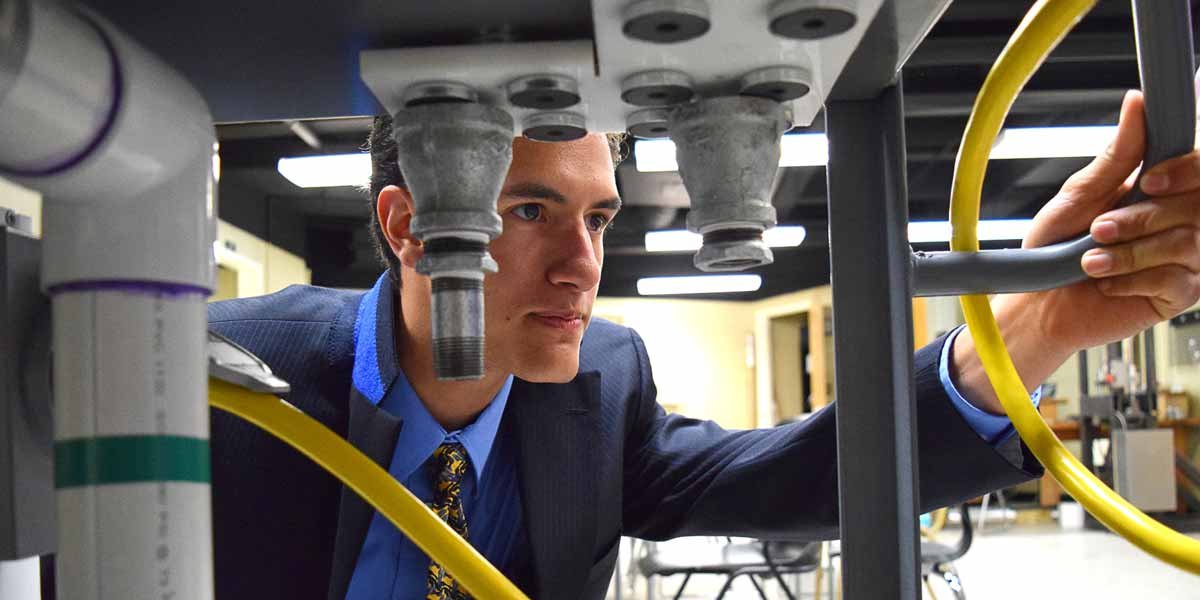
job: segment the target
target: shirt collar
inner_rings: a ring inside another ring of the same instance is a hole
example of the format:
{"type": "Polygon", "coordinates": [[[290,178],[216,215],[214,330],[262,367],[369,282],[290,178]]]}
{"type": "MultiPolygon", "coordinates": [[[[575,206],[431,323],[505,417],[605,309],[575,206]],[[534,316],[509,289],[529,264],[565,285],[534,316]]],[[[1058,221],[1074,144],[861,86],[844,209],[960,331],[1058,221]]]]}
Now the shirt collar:
{"type": "Polygon", "coordinates": [[[393,323],[394,292],[389,273],[385,271],[360,301],[354,329],[355,354],[352,378],[355,388],[373,404],[378,405],[394,382],[399,372],[398,360],[395,354],[393,323]]]}
{"type": "Polygon", "coordinates": [[[434,419],[401,372],[380,407],[399,418],[403,423],[390,470],[397,479],[403,481],[413,474],[418,467],[426,461],[443,442],[457,442],[463,445],[469,456],[477,490],[496,439],[503,413],[506,406],[513,379],[511,374],[505,381],[501,389],[475,421],[459,430],[448,432],[434,419]]]}
{"type": "Polygon", "coordinates": [[[448,432],[432,417],[399,367],[394,344],[394,292],[389,273],[385,272],[361,300],[355,325],[355,355],[353,371],[353,382],[357,390],[371,402],[400,419],[403,423],[390,471],[400,481],[406,480],[444,441],[456,441],[463,444],[469,456],[476,481],[476,490],[495,441],[514,378],[509,374],[500,390],[473,423],[457,431],[448,432]]]}

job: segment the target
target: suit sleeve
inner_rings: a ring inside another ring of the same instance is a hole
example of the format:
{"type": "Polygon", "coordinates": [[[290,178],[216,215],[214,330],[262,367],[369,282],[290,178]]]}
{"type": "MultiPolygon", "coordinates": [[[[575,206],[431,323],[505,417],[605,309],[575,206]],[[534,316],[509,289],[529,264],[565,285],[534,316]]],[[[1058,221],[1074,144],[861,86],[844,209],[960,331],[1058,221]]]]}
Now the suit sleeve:
{"type": "MultiPolygon", "coordinates": [[[[656,401],[656,391],[644,345],[636,333],[631,333],[639,365],[639,388],[630,400],[624,455],[623,519],[627,534],[654,540],[689,535],[732,535],[761,538],[836,539],[838,523],[838,483],[835,409],[830,405],[805,420],[771,429],[731,431],[710,422],[665,413],[656,401]]],[[[939,353],[946,341],[945,335],[918,351],[914,359],[921,506],[924,512],[1040,476],[1042,468],[1016,437],[994,447],[981,439],[952,404],[939,378],[939,353]]]]}

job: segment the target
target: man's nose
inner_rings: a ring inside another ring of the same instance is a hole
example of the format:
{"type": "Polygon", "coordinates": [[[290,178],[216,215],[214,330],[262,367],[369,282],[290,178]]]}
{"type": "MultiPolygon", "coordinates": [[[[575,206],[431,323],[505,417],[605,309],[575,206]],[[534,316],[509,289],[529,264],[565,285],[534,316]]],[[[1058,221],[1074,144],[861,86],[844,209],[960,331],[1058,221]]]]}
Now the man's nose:
{"type": "Polygon", "coordinates": [[[579,291],[587,291],[597,286],[600,278],[600,267],[596,245],[602,242],[594,237],[584,224],[579,225],[563,230],[554,241],[551,251],[554,255],[548,274],[550,282],[557,285],[567,285],[575,288],[579,291]]]}

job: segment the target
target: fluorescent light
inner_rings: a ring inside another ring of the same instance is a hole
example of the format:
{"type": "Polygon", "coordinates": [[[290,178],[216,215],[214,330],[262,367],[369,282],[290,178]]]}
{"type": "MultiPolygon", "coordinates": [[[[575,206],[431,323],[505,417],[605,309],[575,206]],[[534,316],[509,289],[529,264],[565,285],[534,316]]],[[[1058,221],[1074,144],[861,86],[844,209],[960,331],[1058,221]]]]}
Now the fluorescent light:
{"type": "Polygon", "coordinates": [[[654,172],[677,171],[678,167],[675,154],[675,144],[670,139],[656,139],[652,140],[637,140],[634,145],[634,155],[637,170],[641,172],[654,172]]]}
{"type": "Polygon", "coordinates": [[[1112,125],[1098,126],[1045,127],[1009,128],[1002,131],[991,151],[990,159],[1044,158],[1063,157],[1095,157],[1115,138],[1117,127],[1112,125]]]}
{"type": "MultiPolygon", "coordinates": [[[[824,133],[808,133],[806,134],[787,134],[782,137],[780,167],[798,166],[816,166],[825,165],[828,160],[828,143],[824,133]]],[[[635,141],[634,152],[637,170],[643,172],[677,171],[678,167],[676,160],[676,148],[674,142],[669,139],[656,139],[635,141]]]]}
{"type": "MultiPolygon", "coordinates": [[[[645,247],[648,252],[686,252],[698,250],[702,244],[702,235],[685,230],[660,230],[645,233],[645,247]]],[[[763,236],[764,241],[771,247],[792,247],[800,245],[806,237],[805,227],[798,226],[781,226],[766,230],[763,236]]]]}
{"type": "Polygon", "coordinates": [[[826,135],[822,133],[811,133],[809,134],[787,134],[781,137],[781,154],[780,167],[807,166],[822,166],[828,163],[828,143],[826,135]]]}
{"type": "Polygon", "coordinates": [[[771,247],[793,247],[798,246],[802,243],[806,236],[806,229],[802,226],[779,226],[766,230],[763,235],[764,241],[771,247]]]}
{"type": "Polygon", "coordinates": [[[744,292],[757,291],[761,286],[762,278],[758,275],[748,274],[738,275],[717,275],[640,278],[637,283],[637,288],[640,295],[667,295],[690,294],[744,292]]]}
{"type": "MultiPolygon", "coordinates": [[[[1096,157],[1116,135],[1116,125],[1098,126],[1076,126],[1007,128],[1000,133],[990,155],[990,159],[1048,158],[1061,157],[1096,157]]],[[[805,134],[787,134],[782,136],[780,166],[818,166],[828,164],[828,142],[824,133],[805,134]]],[[[637,169],[643,172],[678,171],[674,144],[670,139],[637,140],[634,147],[637,169]]]]}
{"type": "Polygon", "coordinates": [[[702,236],[687,230],[662,230],[647,232],[644,237],[645,247],[648,252],[684,252],[698,250],[702,244],[702,236]]]}
{"type": "Polygon", "coordinates": [[[347,186],[356,186],[368,184],[371,172],[370,154],[365,153],[354,153],[350,154],[324,155],[285,158],[279,159],[277,165],[278,172],[297,186],[305,188],[347,186]]]}
{"type": "MultiPolygon", "coordinates": [[[[983,240],[1023,240],[1032,224],[1032,219],[999,219],[980,221],[977,231],[978,239],[983,240]]],[[[920,221],[908,223],[908,237],[910,243],[949,242],[951,235],[951,224],[947,221],[920,221]]]]}

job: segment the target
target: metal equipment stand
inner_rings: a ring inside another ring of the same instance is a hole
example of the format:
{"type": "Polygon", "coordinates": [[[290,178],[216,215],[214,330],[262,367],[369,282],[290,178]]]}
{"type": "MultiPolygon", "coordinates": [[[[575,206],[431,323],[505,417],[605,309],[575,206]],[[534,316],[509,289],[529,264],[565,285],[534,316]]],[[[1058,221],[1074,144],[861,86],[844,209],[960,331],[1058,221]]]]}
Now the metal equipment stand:
{"type": "Polygon", "coordinates": [[[902,93],[896,78],[897,41],[895,4],[886,2],[847,66],[834,97],[825,107],[829,144],[828,181],[835,345],[858,339],[852,351],[835,351],[842,572],[855,574],[843,579],[845,598],[853,600],[876,598],[911,600],[920,599],[919,507],[916,444],[910,264],[906,230],[908,218],[902,93]]]}

